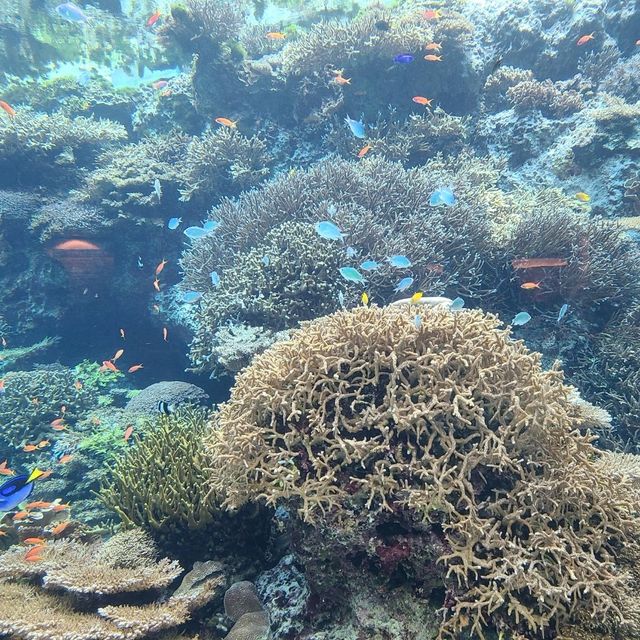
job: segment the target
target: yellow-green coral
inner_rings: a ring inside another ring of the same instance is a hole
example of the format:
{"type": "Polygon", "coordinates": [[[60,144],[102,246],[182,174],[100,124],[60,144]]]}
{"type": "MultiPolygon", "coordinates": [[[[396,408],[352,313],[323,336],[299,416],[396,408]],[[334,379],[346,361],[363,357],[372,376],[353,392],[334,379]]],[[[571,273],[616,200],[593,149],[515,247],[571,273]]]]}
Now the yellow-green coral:
{"type": "Polygon", "coordinates": [[[385,308],[361,307],[306,323],[288,340],[274,344],[238,376],[229,401],[222,405],[207,440],[212,462],[210,485],[234,509],[252,500],[295,507],[299,517],[312,525],[329,518],[336,527],[374,526],[382,515],[403,513],[424,526],[437,522],[447,544],[440,558],[455,596],[441,629],[442,635],[457,638],[465,627],[480,635],[492,619],[539,634],[588,610],[615,623],[621,621],[620,600],[626,587],[617,565],[621,545],[634,545],[635,526],[631,518],[636,497],[629,482],[607,475],[597,463],[591,439],[576,430],[583,423],[558,370],[542,371],[539,354],[529,352],[521,341],[513,341],[495,318],[478,311],[456,313],[403,305],[385,308]]]}

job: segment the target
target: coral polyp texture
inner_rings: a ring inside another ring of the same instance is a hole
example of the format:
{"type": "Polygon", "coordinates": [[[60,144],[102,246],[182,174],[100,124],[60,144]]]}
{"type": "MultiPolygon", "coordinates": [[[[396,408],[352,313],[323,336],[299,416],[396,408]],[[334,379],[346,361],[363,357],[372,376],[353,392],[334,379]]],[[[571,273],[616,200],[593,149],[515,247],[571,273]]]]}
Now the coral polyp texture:
{"type": "MultiPolygon", "coordinates": [[[[305,323],[290,339],[274,344],[238,376],[229,401],[222,405],[206,442],[211,457],[210,486],[234,509],[254,500],[288,507],[312,530],[331,522],[332,539],[354,540],[365,531],[375,539],[384,527],[428,531],[442,542],[438,559],[448,593],[440,635],[457,638],[466,628],[481,636],[491,622],[540,634],[554,631],[560,623],[592,615],[614,627],[623,619],[620,604],[628,589],[620,549],[634,545],[634,493],[630,484],[603,471],[590,436],[579,434],[583,422],[559,370],[542,370],[540,355],[529,351],[522,342],[513,340],[495,317],[478,311],[455,312],[407,305],[388,307],[360,307],[305,323]]],[[[382,545],[370,548],[366,552],[391,570],[404,561],[420,562],[415,551],[382,545]]]]}

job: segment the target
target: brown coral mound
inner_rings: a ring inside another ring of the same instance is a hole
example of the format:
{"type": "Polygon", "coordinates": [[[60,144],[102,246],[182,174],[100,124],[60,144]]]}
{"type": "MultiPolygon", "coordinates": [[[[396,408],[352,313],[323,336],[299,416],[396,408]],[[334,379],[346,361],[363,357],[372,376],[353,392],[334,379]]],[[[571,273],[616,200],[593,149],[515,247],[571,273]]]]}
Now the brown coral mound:
{"type": "Polygon", "coordinates": [[[272,346],[239,375],[229,401],[223,405],[207,444],[213,456],[212,489],[226,493],[228,506],[237,507],[252,499],[295,506],[302,520],[317,525],[329,518],[339,526],[375,527],[382,516],[409,517],[443,536],[446,550],[439,559],[447,569],[446,585],[452,594],[440,634],[457,638],[465,626],[482,636],[483,627],[498,620],[539,633],[586,612],[611,620],[619,619],[618,599],[625,587],[616,567],[617,553],[631,532],[631,486],[606,474],[594,461],[596,450],[577,429],[581,424],[559,370],[542,371],[539,357],[499,328],[497,318],[478,311],[454,312],[405,306],[360,308],[305,323],[290,339],[272,346]]]}

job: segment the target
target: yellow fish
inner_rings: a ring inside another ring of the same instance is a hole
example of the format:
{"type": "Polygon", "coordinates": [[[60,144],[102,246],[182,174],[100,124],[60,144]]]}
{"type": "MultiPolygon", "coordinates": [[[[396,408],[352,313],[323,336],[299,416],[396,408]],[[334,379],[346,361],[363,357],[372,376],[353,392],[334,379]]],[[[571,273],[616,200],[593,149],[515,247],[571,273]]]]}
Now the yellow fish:
{"type": "Polygon", "coordinates": [[[361,300],[363,304],[363,305],[367,306],[369,302],[369,298],[367,293],[365,292],[363,292],[361,296],[361,300]]]}
{"type": "Polygon", "coordinates": [[[575,197],[582,202],[589,202],[591,198],[587,193],[583,192],[579,192],[575,194],[575,197]]]}
{"type": "Polygon", "coordinates": [[[414,304],[416,303],[423,297],[423,293],[421,292],[417,292],[413,294],[410,300],[411,303],[414,304]]]}

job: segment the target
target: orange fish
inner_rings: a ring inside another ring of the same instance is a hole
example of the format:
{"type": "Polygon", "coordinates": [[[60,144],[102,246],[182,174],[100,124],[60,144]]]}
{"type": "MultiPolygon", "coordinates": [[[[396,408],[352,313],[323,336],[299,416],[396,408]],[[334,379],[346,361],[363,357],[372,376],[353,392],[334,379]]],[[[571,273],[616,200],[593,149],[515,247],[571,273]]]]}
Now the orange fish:
{"type": "Polygon", "coordinates": [[[27,510],[32,509],[39,509],[46,508],[50,507],[52,503],[44,501],[34,501],[36,502],[31,502],[26,505],[25,507],[27,510]]]}
{"type": "Polygon", "coordinates": [[[237,120],[233,121],[225,117],[219,117],[214,120],[219,124],[232,128],[236,128],[237,120]]]}
{"type": "Polygon", "coordinates": [[[161,12],[157,10],[148,18],[149,19],[145,22],[147,27],[151,27],[158,21],[161,16],[161,12]]]}
{"type": "Polygon", "coordinates": [[[47,470],[43,472],[39,478],[39,480],[45,479],[46,478],[52,475],[53,471],[51,470],[47,470]]]}
{"type": "Polygon", "coordinates": [[[157,266],[155,270],[155,274],[158,275],[161,273],[168,261],[163,258],[162,260],[157,266]]]}
{"type": "Polygon", "coordinates": [[[34,444],[28,444],[24,446],[22,450],[25,452],[32,452],[37,450],[38,448],[38,446],[34,444]]]}
{"type": "Polygon", "coordinates": [[[434,272],[438,274],[442,274],[444,272],[444,268],[441,264],[433,263],[427,263],[425,266],[426,269],[430,271],[434,272]]]}
{"type": "Polygon", "coordinates": [[[42,560],[41,554],[45,547],[45,545],[39,545],[33,547],[25,553],[24,560],[27,562],[37,562],[42,560]]]}
{"type": "Polygon", "coordinates": [[[123,339],[125,339],[125,330],[122,328],[119,329],[120,337],[123,339]]]}
{"type": "Polygon", "coordinates": [[[55,536],[59,535],[60,534],[69,526],[70,522],[71,521],[66,521],[61,523],[56,526],[52,529],[51,530],[51,534],[55,536]]]}
{"type": "Polygon", "coordinates": [[[156,291],[160,292],[160,284],[158,278],[155,278],[153,282],[153,285],[156,290],[156,291]]]}
{"type": "Polygon", "coordinates": [[[333,82],[334,82],[339,85],[342,85],[351,84],[351,79],[344,78],[342,75],[339,74],[334,77],[333,82]]]}
{"type": "Polygon", "coordinates": [[[514,269],[522,269],[546,267],[561,267],[565,266],[569,263],[566,259],[546,258],[533,258],[529,259],[518,259],[512,260],[512,265],[514,269]]]}
{"type": "Polygon", "coordinates": [[[521,283],[521,288],[527,290],[540,289],[540,286],[541,282],[526,282],[522,284],[521,283]]]}
{"type": "Polygon", "coordinates": [[[594,37],[595,31],[590,34],[581,36],[577,41],[577,46],[581,46],[594,39],[594,37]]]}
{"type": "Polygon", "coordinates": [[[133,432],[134,428],[131,424],[126,429],[123,436],[124,437],[124,441],[127,442],[130,438],[133,432]]]}
{"type": "Polygon", "coordinates": [[[65,510],[67,510],[71,508],[71,504],[58,504],[53,506],[53,511],[55,512],[59,512],[65,510]]]}
{"type": "Polygon", "coordinates": [[[65,464],[69,462],[73,459],[73,456],[69,454],[65,454],[67,455],[63,455],[58,461],[59,464],[65,464]]]}
{"type": "Polygon", "coordinates": [[[282,32],[269,32],[265,34],[267,38],[273,40],[281,40],[286,38],[286,34],[282,32]]]}
{"type": "Polygon", "coordinates": [[[50,441],[46,440],[42,440],[38,443],[37,447],[40,449],[44,448],[50,445],[50,441]]]}
{"type": "Polygon", "coordinates": [[[439,10],[424,10],[422,13],[422,17],[428,21],[437,20],[441,17],[441,11],[439,10]]]}
{"type": "Polygon", "coordinates": [[[91,421],[95,426],[99,426],[101,423],[100,419],[96,416],[92,416],[91,421]]]}
{"type": "Polygon", "coordinates": [[[47,542],[42,538],[34,537],[29,537],[31,538],[27,538],[22,541],[23,544],[32,545],[43,545],[47,542]]]}
{"type": "Polygon", "coordinates": [[[11,118],[15,117],[16,113],[16,112],[7,102],[0,100],[0,108],[6,112],[9,116],[11,118]]]}
{"type": "Polygon", "coordinates": [[[442,50],[441,43],[432,42],[428,44],[425,47],[426,50],[434,51],[438,51],[442,50]]]}
{"type": "Polygon", "coordinates": [[[15,475],[15,472],[7,467],[8,462],[9,461],[5,460],[0,464],[0,475],[15,475]]]}
{"type": "Polygon", "coordinates": [[[80,390],[83,388],[82,382],[78,380],[77,379],[74,383],[74,385],[75,389],[79,391],[80,390]]]}
{"type": "Polygon", "coordinates": [[[4,391],[5,386],[5,382],[4,379],[0,379],[0,391],[4,391]]]}
{"type": "Polygon", "coordinates": [[[64,424],[63,419],[64,418],[58,418],[51,423],[52,429],[56,431],[63,431],[67,429],[68,427],[64,424]]]}
{"type": "Polygon", "coordinates": [[[163,327],[163,332],[162,330],[163,335],[163,339],[166,343],[168,340],[168,331],[167,327],[163,327]]]}
{"type": "Polygon", "coordinates": [[[415,96],[411,99],[416,103],[425,106],[431,106],[432,100],[422,96],[415,96]]]}
{"type": "Polygon", "coordinates": [[[361,148],[357,154],[357,157],[360,158],[364,157],[372,148],[371,145],[365,145],[365,146],[361,148]]]}
{"type": "Polygon", "coordinates": [[[107,361],[103,361],[102,365],[99,369],[99,371],[104,371],[109,370],[115,372],[119,371],[113,362],[112,362],[108,360],[107,361]]]}
{"type": "Polygon", "coordinates": [[[130,373],[133,373],[143,368],[143,364],[136,364],[132,366],[128,369],[129,374],[130,373]]]}
{"type": "Polygon", "coordinates": [[[113,357],[112,356],[111,362],[115,363],[115,361],[119,359],[123,354],[124,353],[124,349],[120,349],[118,350],[117,350],[113,357]]]}
{"type": "Polygon", "coordinates": [[[443,57],[438,55],[432,54],[428,54],[424,56],[424,59],[428,61],[442,61],[443,57]]]}
{"type": "Polygon", "coordinates": [[[13,521],[18,521],[23,520],[28,517],[29,513],[25,510],[24,510],[17,513],[13,516],[13,521]]]}

